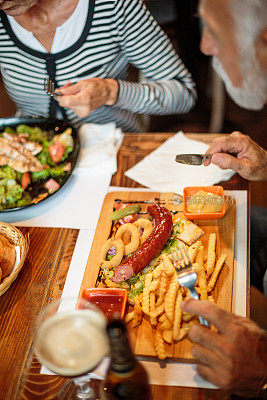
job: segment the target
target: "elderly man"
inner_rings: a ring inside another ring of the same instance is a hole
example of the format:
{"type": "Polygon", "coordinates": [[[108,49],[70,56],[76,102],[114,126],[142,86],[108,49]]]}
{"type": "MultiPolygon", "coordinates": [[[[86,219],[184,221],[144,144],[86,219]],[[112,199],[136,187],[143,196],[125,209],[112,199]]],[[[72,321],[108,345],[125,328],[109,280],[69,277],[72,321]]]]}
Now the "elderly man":
{"type": "MultiPolygon", "coordinates": [[[[267,100],[267,5],[266,0],[200,0],[200,13],[205,25],[201,45],[202,52],[213,57],[213,65],[224,81],[228,92],[235,102],[244,108],[257,110],[263,108],[267,100]]],[[[223,389],[244,397],[266,396],[267,380],[267,336],[265,332],[249,319],[243,318],[221,310],[208,302],[190,300],[182,304],[182,309],[187,312],[203,316],[216,327],[217,331],[198,325],[193,326],[189,333],[189,339],[194,343],[192,354],[198,360],[197,371],[202,377],[223,389]]],[[[245,135],[236,132],[228,136],[216,140],[206,152],[213,155],[210,161],[206,161],[206,166],[211,162],[223,168],[232,168],[243,177],[250,180],[267,180],[267,152],[245,135]]]]}

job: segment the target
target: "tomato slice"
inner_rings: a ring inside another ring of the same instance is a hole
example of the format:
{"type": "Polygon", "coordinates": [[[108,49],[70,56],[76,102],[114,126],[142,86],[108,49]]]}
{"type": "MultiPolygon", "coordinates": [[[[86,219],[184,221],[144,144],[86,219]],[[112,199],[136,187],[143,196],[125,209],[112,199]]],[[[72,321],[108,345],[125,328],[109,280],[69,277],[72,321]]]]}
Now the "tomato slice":
{"type": "Polygon", "coordinates": [[[52,178],[48,180],[44,185],[44,186],[49,192],[50,193],[51,193],[59,189],[60,185],[53,179],[52,178]]]}
{"type": "Polygon", "coordinates": [[[29,172],[24,172],[26,173],[23,173],[21,181],[21,185],[23,189],[25,189],[30,185],[31,181],[31,177],[29,172]]]}
{"type": "Polygon", "coordinates": [[[48,149],[51,157],[52,161],[56,163],[60,162],[60,161],[63,156],[65,152],[65,147],[62,143],[56,142],[51,145],[50,145],[48,149]]]}

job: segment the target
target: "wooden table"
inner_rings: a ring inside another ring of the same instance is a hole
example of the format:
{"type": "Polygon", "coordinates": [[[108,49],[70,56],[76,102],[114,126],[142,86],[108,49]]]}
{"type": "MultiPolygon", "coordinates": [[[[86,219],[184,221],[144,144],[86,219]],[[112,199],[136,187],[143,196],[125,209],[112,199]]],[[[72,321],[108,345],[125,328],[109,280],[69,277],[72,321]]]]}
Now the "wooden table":
{"type": "MultiPolygon", "coordinates": [[[[37,315],[44,306],[54,298],[60,297],[72,256],[79,230],[60,228],[20,228],[24,233],[28,232],[30,236],[30,250],[25,264],[17,279],[6,293],[0,299],[0,400],[37,399],[47,400],[56,398],[56,394],[64,381],[63,377],[40,375],[40,364],[33,358],[31,349],[34,330],[34,322],[37,315]]],[[[143,134],[126,134],[118,156],[118,170],[112,179],[111,186],[140,187],[140,185],[125,176],[124,172],[160,145],[173,134],[167,133],[147,133],[143,134]]],[[[156,386],[152,385],[153,399],[164,399],[225,400],[231,398],[227,394],[217,390],[206,390],[189,388],[156,386]]],[[[248,190],[248,183],[236,174],[231,180],[223,184],[225,189],[241,189],[248,190]]],[[[215,135],[207,134],[189,134],[190,138],[201,140],[209,143],[215,135]]]]}

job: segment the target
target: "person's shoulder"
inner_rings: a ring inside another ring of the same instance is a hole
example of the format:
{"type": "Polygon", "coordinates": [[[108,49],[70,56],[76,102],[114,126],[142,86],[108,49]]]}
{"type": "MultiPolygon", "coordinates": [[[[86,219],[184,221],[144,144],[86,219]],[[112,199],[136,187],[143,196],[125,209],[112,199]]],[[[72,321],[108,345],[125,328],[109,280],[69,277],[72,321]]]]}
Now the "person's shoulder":
{"type": "Polygon", "coordinates": [[[120,6],[124,8],[128,8],[130,6],[132,7],[136,5],[141,6],[142,6],[142,1],[140,0],[95,0],[95,3],[98,4],[105,5],[109,5],[120,6]]]}
{"type": "Polygon", "coordinates": [[[126,15],[134,10],[142,10],[144,6],[143,2],[140,0],[95,0],[95,6],[100,6],[102,10],[102,8],[106,7],[108,9],[114,9],[115,15],[117,12],[117,17],[121,16],[121,12],[125,15],[126,15]]]}

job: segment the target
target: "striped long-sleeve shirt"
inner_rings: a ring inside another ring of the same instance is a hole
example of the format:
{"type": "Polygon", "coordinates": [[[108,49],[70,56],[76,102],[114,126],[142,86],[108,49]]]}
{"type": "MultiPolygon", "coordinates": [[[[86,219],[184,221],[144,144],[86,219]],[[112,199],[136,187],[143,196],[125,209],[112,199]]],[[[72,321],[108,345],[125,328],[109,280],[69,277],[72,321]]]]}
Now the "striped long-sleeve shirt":
{"type": "Polygon", "coordinates": [[[176,114],[188,112],[194,105],[196,97],[193,81],[190,74],[173,48],[169,40],[150,14],[142,2],[138,0],[88,0],[87,18],[81,36],[73,45],[57,53],[50,53],[38,51],[25,45],[15,34],[5,13],[0,11],[0,61],[1,71],[6,90],[9,95],[24,115],[35,115],[53,118],[59,115],[67,119],[77,127],[83,122],[106,123],[112,121],[127,131],[137,131],[142,129],[137,114],[143,113],[150,114],[176,114]],[[61,87],[69,80],[73,83],[94,77],[116,79],[119,84],[119,92],[117,102],[112,106],[103,106],[95,110],[85,118],[79,118],[72,110],[60,108],[57,102],[43,91],[43,80],[48,77],[54,81],[56,87],[61,87]],[[142,73],[145,78],[142,82],[135,83],[126,81],[129,64],[136,66],[142,73]]]}

